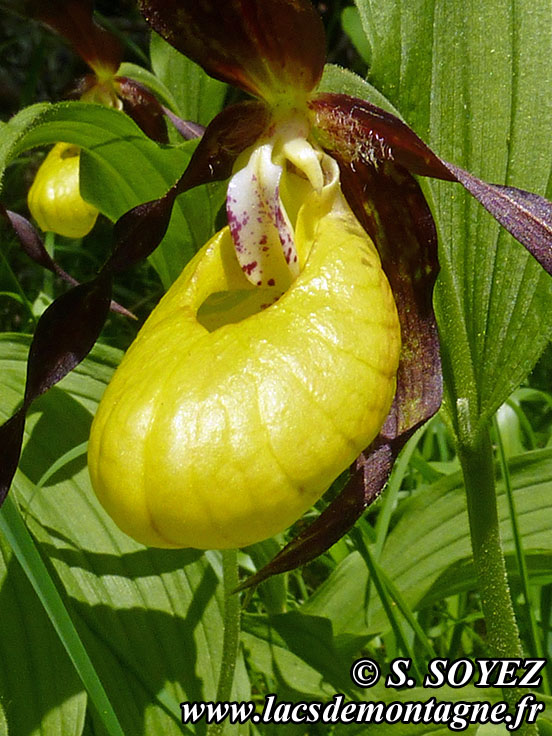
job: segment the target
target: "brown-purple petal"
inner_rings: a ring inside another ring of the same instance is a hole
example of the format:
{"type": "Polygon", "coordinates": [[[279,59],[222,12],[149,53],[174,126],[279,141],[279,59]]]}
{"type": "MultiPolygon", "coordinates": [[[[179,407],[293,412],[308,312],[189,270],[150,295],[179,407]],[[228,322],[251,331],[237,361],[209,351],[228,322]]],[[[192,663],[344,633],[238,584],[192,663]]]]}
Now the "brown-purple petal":
{"type": "MultiPolygon", "coordinates": [[[[34,262],[50,271],[74,287],[79,283],[76,279],[59,266],[59,264],[50,257],[38,232],[29,220],[17,213],[7,210],[0,203],[0,214],[11,227],[14,234],[22,249],[34,262]]],[[[110,306],[111,311],[118,313],[136,320],[136,318],[134,314],[113,300],[110,306]]]]}
{"type": "Polygon", "coordinates": [[[541,196],[513,187],[486,183],[455,165],[443,162],[457,181],[463,185],[493,216],[509,232],[527,249],[548,273],[552,275],[552,203],[541,196]]]}
{"type": "Polygon", "coordinates": [[[25,415],[32,402],[63,378],[84,359],[96,341],[104,324],[111,303],[111,277],[104,272],[90,282],[76,286],[54,301],[45,311],[39,319],[28,357],[26,387],[22,406],[0,429],[0,505],[6,497],[18,464],[22,445],[25,415]]]}
{"type": "Polygon", "coordinates": [[[270,113],[265,105],[258,101],[246,101],[229,106],[216,116],[206,129],[178,186],[181,191],[212,181],[226,179],[231,175],[233,166],[238,156],[262,136],[270,121],[270,113]]]}

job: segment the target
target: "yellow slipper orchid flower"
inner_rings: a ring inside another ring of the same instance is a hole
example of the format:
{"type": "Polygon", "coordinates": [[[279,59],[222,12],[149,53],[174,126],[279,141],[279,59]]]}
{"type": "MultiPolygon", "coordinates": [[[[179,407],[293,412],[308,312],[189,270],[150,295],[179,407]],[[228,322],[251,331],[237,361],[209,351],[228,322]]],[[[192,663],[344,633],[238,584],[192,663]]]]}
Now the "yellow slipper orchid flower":
{"type": "Polygon", "coordinates": [[[97,209],[82,198],[79,187],[80,150],[76,145],[60,142],[52,148],[39,168],[28,194],[28,208],[42,231],[51,231],[70,238],[81,238],[88,234],[94,226],[99,213],[97,209]]]}
{"type": "MultiPolygon", "coordinates": [[[[110,515],[127,534],[148,545],[168,547],[226,548],[252,544],[285,529],[304,513],[377,435],[393,400],[400,347],[400,329],[393,297],[373,243],[357,221],[341,194],[337,164],[324,156],[325,184],[318,191],[311,187],[296,216],[294,245],[299,257],[298,275],[283,292],[274,284],[285,268],[281,250],[265,262],[264,285],[241,264],[228,226],[215,235],[193,259],[150,316],[111,381],[94,420],[89,443],[89,467],[94,489],[110,515]]],[[[307,179],[283,171],[289,198],[303,195],[307,179]]],[[[257,175],[260,171],[257,155],[267,153],[258,146],[249,159],[257,175]]],[[[229,192],[242,182],[248,167],[237,173],[229,192]]],[[[260,247],[257,261],[281,244],[272,241],[269,252],[260,247]]]]}
{"type": "MultiPolygon", "coordinates": [[[[460,183],[552,274],[552,203],[516,187],[489,184],[435,154],[402,120],[362,99],[323,89],[324,31],[311,0],[234,0],[225,4],[204,0],[138,0],[141,12],[155,31],[214,77],[256,97],[226,107],[205,130],[185,172],[163,197],[136,206],[115,223],[113,252],[94,278],[62,295],[42,314],[31,346],[24,400],[17,411],[0,429],[0,506],[8,493],[21,452],[26,412],[36,398],[53,386],[85,357],[102,330],[111,302],[113,279],[153,252],[165,235],[176,196],[197,186],[230,178],[227,196],[228,225],[202,248],[148,319],[108,387],[92,428],[89,450],[90,471],[96,494],[120,527],[140,541],[157,546],[233,547],[248,544],[286,528],[322,494],[333,479],[350,465],[347,483],[329,505],[242,588],[308,562],[341,538],[382,491],[399,452],[417,428],[437,412],[442,400],[442,377],[437,326],[431,298],[438,271],[436,227],[416,175],[460,183]]],[[[70,38],[97,75],[84,83],[83,92],[112,74],[115,93],[156,128],[160,110],[133,81],[115,76],[120,54],[94,28],[88,3],[71,3],[77,23],[70,38]]],[[[24,217],[4,212],[23,248],[42,265],[52,268],[24,217]]],[[[63,32],[65,17],[40,0],[38,16],[63,32]]]]}

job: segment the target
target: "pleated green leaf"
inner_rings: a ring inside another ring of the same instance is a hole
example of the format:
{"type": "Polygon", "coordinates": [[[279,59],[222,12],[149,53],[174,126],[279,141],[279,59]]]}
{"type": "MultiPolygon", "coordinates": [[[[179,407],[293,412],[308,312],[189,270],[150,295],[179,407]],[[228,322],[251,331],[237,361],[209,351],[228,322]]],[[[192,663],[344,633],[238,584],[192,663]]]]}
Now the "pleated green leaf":
{"type": "Polygon", "coordinates": [[[0,606],[2,626],[2,635],[0,639],[0,734],[12,734],[30,736],[80,736],[84,723],[87,698],[78,677],[41,604],[5,539],[0,536],[0,606]]]}
{"type": "MultiPolygon", "coordinates": [[[[452,0],[444,4],[431,0],[383,2],[376,0],[357,0],[356,4],[372,49],[369,80],[397,107],[403,117],[440,156],[490,182],[521,187],[551,198],[552,139],[551,135],[552,103],[548,92],[552,82],[552,8],[547,0],[491,0],[481,3],[452,0]]],[[[442,274],[437,295],[449,411],[459,434],[467,436],[492,415],[534,364],[550,336],[552,327],[552,281],[515,240],[511,239],[472,198],[453,184],[432,183],[436,217],[440,233],[442,274]]]]}
{"type": "Polygon", "coordinates": [[[206,126],[221,109],[227,89],[227,85],[208,76],[202,68],[178,52],[159,35],[152,32],[150,47],[150,52],[152,67],[156,76],[170,92],[174,101],[175,111],[180,117],[206,126]]]}
{"type": "MultiPolygon", "coordinates": [[[[98,346],[79,367],[33,405],[26,427],[26,444],[13,488],[25,520],[61,592],[69,612],[118,717],[125,733],[183,734],[179,706],[182,700],[214,700],[221,658],[222,636],[222,587],[215,570],[206,557],[196,550],[166,551],[143,548],[120,532],[100,507],[90,486],[85,455],[70,451],[87,441],[92,417],[104,388],[121,356],[118,350],[98,346]],[[44,474],[63,453],[68,463],[44,481],[44,474]]],[[[28,338],[4,335],[0,340],[0,366],[3,388],[0,398],[0,421],[7,417],[21,398],[28,338]]],[[[237,699],[249,699],[249,684],[240,659],[233,692],[237,699]]],[[[35,657],[49,656],[47,650],[37,646],[35,657]]],[[[231,733],[242,733],[246,727],[235,727],[231,733]]]]}

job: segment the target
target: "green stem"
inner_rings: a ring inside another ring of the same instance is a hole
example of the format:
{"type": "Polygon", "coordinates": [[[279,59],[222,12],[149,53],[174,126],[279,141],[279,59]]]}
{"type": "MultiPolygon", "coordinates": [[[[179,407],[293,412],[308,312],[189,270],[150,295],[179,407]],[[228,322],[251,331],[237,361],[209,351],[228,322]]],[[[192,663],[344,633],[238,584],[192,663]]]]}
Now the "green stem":
{"type": "MultiPolygon", "coordinates": [[[[216,697],[217,702],[230,700],[239,648],[240,634],[240,599],[238,594],[233,593],[239,582],[238,571],[237,550],[223,550],[222,555],[224,598],[223,647],[220,671],[216,697]]],[[[207,729],[207,736],[218,736],[223,733],[225,723],[211,723],[207,729]]]]}
{"type": "MultiPolygon", "coordinates": [[[[54,274],[47,270],[45,270],[43,274],[43,293],[52,300],[54,296],[54,274]]],[[[46,250],[49,256],[53,259],[55,258],[55,233],[50,231],[45,233],[44,244],[46,250]]]]}
{"type": "MultiPolygon", "coordinates": [[[[459,453],[465,484],[474,564],[487,631],[487,642],[490,656],[508,658],[522,658],[523,654],[509,588],[500,534],[496,495],[494,461],[489,429],[485,427],[471,444],[460,444],[459,453]]],[[[503,688],[503,698],[512,714],[524,692],[517,688],[503,688]]],[[[538,736],[537,726],[524,724],[516,731],[522,736],[538,736]]]]}

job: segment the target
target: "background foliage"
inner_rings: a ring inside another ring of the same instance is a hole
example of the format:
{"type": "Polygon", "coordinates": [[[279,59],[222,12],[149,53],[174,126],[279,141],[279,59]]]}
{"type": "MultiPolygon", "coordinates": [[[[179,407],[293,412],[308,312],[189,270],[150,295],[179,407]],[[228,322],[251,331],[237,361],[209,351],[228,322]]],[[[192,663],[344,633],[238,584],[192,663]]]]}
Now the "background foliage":
{"type": "MultiPolygon", "coordinates": [[[[234,696],[261,701],[267,692],[277,692],[279,699],[330,699],[336,691],[355,699],[427,699],[423,691],[355,690],[348,675],[352,660],[363,655],[378,659],[384,672],[393,656],[411,656],[418,673],[432,656],[485,656],[485,633],[472,565],[464,488],[456,447],[481,432],[492,417],[499,490],[500,523],[516,610],[526,653],[550,655],[552,608],[552,408],[550,352],[526,379],[550,337],[552,285],[520,247],[456,185],[424,183],[439,226],[442,270],[437,296],[446,380],[446,410],[410,439],[382,499],[345,539],[308,567],[264,583],[246,604],[234,696]],[[520,569],[514,549],[521,538],[527,570],[520,569]],[[513,526],[507,490],[511,489],[519,531],[513,526]]],[[[33,405],[26,427],[26,445],[10,502],[0,511],[0,732],[18,736],[205,733],[205,726],[187,730],[179,721],[179,701],[215,699],[222,652],[222,571],[219,553],[169,552],[143,548],[120,533],[94,500],[85,463],[88,428],[105,385],[136,330],[134,323],[112,316],[98,345],[84,364],[33,405]]],[[[550,3],[546,0],[357,1],[355,6],[337,2],[325,8],[330,58],[360,75],[329,67],[323,85],[395,108],[440,155],[491,181],[516,185],[550,196],[552,47],[550,3]]],[[[172,131],[169,146],[153,144],[123,113],[82,104],[44,101],[27,108],[0,126],[0,159],[4,204],[23,213],[26,187],[46,145],[62,139],[83,147],[82,190],[104,216],[84,243],[58,238],[49,244],[63,266],[80,279],[92,275],[110,251],[110,222],[134,205],[162,194],[180,175],[194,147],[172,131]]],[[[29,334],[42,308],[65,287],[27,263],[4,232],[0,254],[0,421],[6,420],[21,399],[29,334]]],[[[151,40],[149,66],[144,30],[131,6],[108,20],[130,40],[124,71],[147,83],[178,115],[206,123],[232,94],[157,38],[151,40]]],[[[192,255],[217,227],[223,189],[215,185],[180,196],[167,236],[150,261],[121,280],[115,297],[142,318],[192,255]]],[[[50,77],[73,55],[46,31],[32,25],[23,43],[8,32],[5,49],[18,50],[23,91],[13,108],[63,93],[50,77]]],[[[250,733],[371,733],[379,727],[253,726],[250,733]]],[[[239,553],[242,573],[255,571],[273,555],[284,539],[271,540],[239,553]]],[[[395,726],[398,733],[446,733],[439,727],[395,726]]],[[[463,700],[500,697],[468,688],[460,691],[463,700]]],[[[6,11],[2,22],[9,31],[20,22],[6,11]]],[[[248,727],[227,726],[225,733],[249,733],[248,727]]]]}

